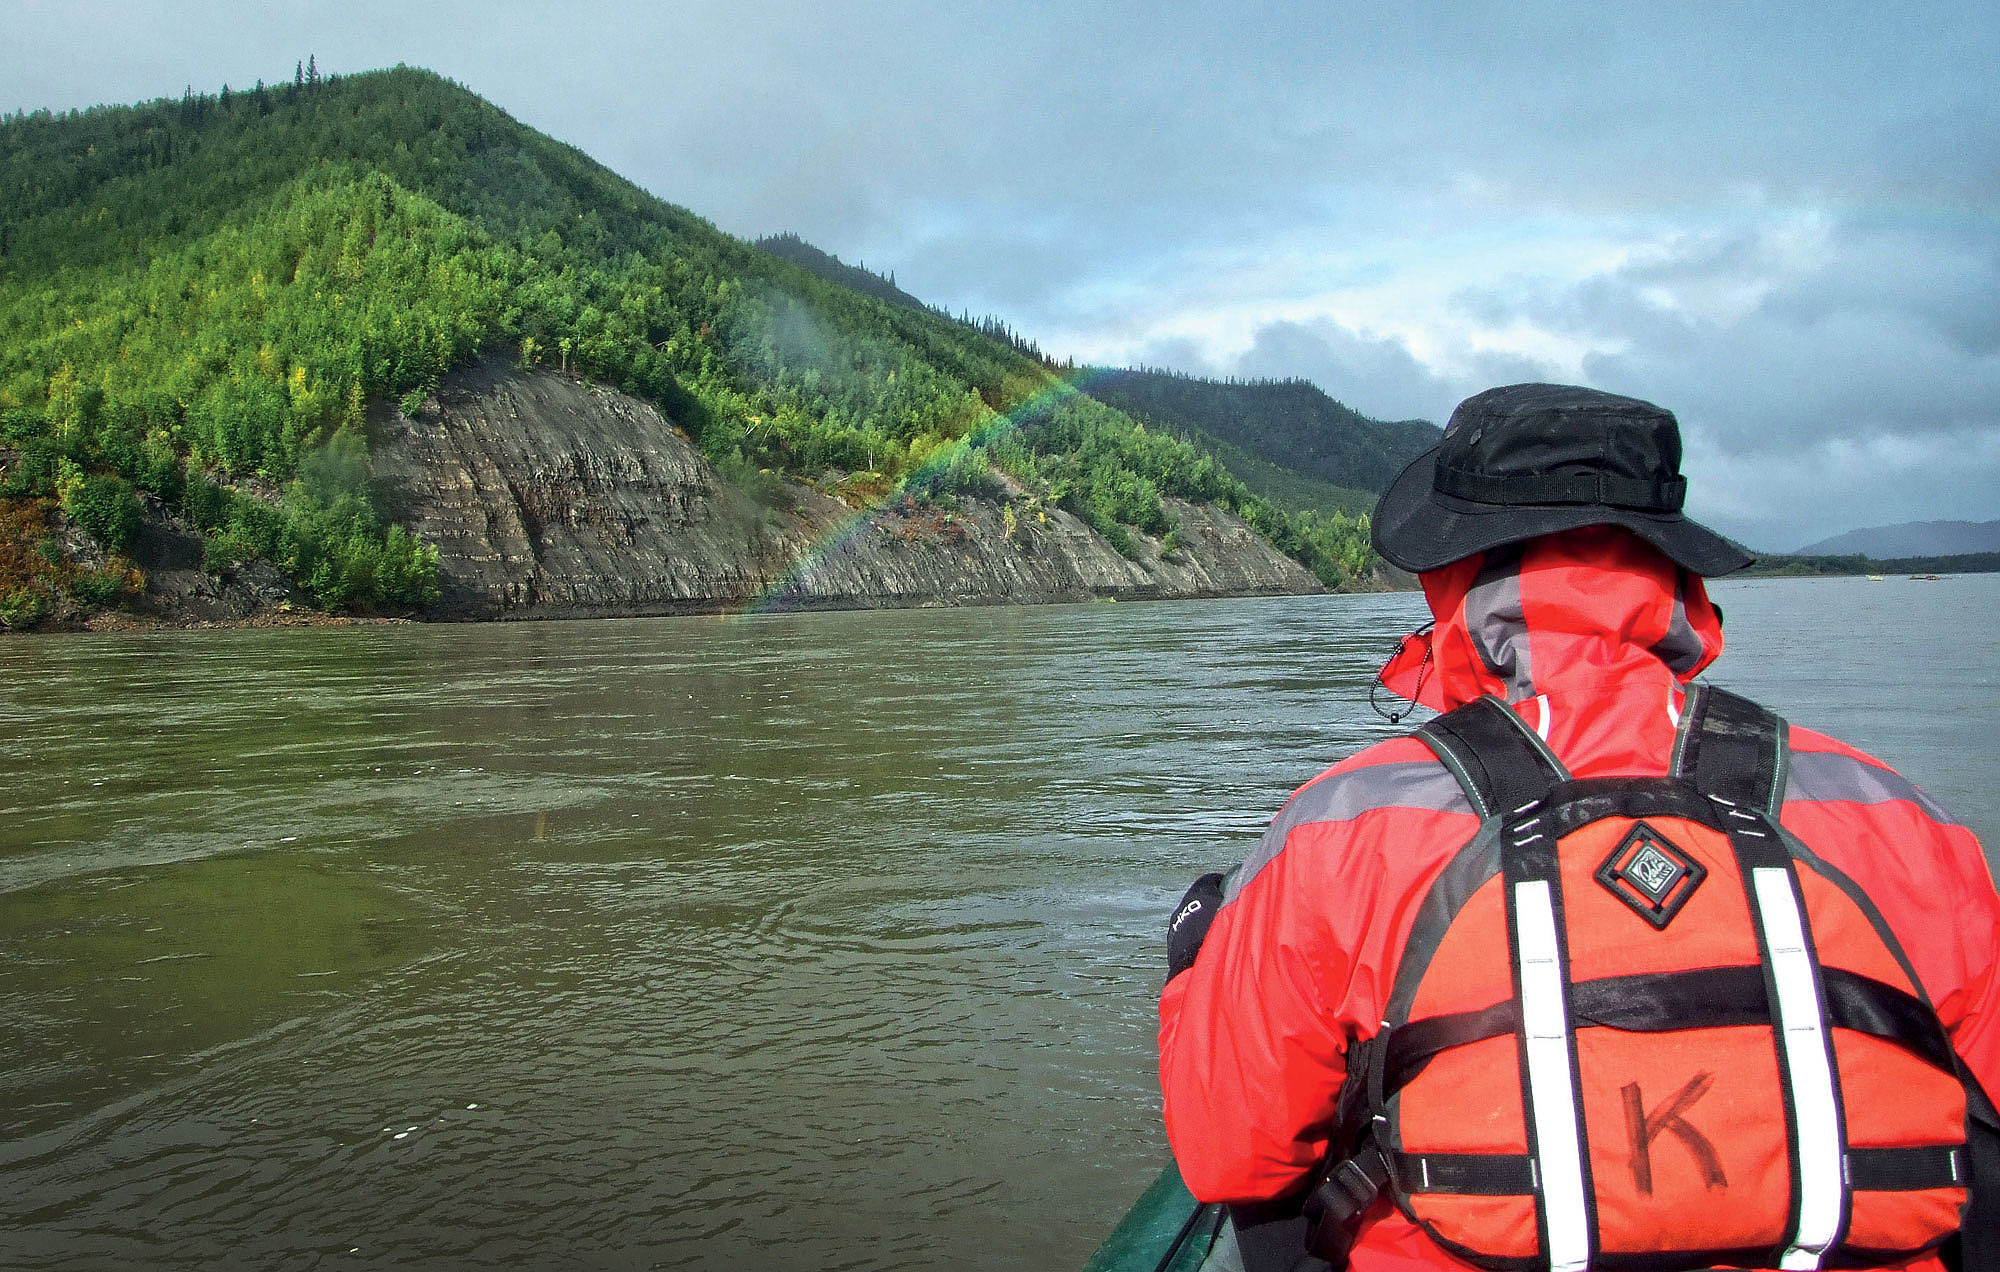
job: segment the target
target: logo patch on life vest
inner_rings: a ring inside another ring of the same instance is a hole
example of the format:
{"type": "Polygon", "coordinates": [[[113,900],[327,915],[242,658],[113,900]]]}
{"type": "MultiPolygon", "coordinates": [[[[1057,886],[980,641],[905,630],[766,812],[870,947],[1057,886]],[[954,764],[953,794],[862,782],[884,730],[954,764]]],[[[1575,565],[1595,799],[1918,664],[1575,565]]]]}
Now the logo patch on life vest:
{"type": "Polygon", "coordinates": [[[1596,871],[1595,879],[1657,929],[1665,929],[1706,877],[1707,869],[1653,827],[1639,821],[1596,871]]]}

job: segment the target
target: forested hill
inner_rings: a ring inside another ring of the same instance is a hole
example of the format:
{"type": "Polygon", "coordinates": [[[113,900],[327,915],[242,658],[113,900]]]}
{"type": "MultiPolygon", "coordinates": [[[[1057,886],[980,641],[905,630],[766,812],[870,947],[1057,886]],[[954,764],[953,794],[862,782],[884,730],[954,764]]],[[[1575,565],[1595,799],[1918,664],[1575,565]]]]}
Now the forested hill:
{"type": "Polygon", "coordinates": [[[1255,459],[1309,476],[1334,487],[1373,494],[1382,491],[1407,462],[1437,442],[1442,430],[1426,421],[1381,422],[1351,410],[1307,380],[1216,381],[1168,371],[1122,370],[1092,374],[1088,382],[1090,395],[1140,420],[1182,430],[1244,452],[1255,459]]]}
{"type": "Polygon", "coordinates": [[[68,529],[81,526],[111,554],[131,543],[144,498],[200,529],[214,569],[267,557],[325,607],[422,607],[435,592],[436,553],[382,518],[367,480],[369,400],[420,404],[450,370],[495,355],[605,382],[657,403],[724,473],[753,485],[769,470],[813,479],[836,491],[897,491],[919,501],[989,496],[1003,486],[1069,507],[1115,543],[1172,530],[1162,494],[1224,505],[1331,583],[1366,567],[1365,529],[1342,519],[1294,515],[1256,495],[1202,450],[1079,393],[1036,357],[957,321],[860,293],[721,233],[439,76],[402,68],[118,107],[0,119],[0,623],[19,625],[53,602],[101,603],[133,579],[123,562],[70,551],[68,529]]]}

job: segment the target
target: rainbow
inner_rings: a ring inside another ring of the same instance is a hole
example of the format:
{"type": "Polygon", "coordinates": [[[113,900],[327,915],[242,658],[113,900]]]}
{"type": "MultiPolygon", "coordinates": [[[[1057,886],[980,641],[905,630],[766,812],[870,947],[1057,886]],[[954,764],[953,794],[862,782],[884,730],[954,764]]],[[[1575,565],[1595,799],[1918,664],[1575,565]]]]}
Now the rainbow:
{"type": "Polygon", "coordinates": [[[1092,385],[1123,373],[1117,369],[1087,368],[1064,374],[1052,373],[1048,384],[965,435],[958,445],[945,447],[925,463],[909,473],[885,495],[841,518],[820,534],[792,560],[791,565],[734,613],[736,617],[748,617],[785,611],[795,607],[803,580],[818,568],[851,549],[867,529],[873,516],[913,487],[942,474],[963,447],[989,447],[1033,419],[1080,395],[1092,385]]]}

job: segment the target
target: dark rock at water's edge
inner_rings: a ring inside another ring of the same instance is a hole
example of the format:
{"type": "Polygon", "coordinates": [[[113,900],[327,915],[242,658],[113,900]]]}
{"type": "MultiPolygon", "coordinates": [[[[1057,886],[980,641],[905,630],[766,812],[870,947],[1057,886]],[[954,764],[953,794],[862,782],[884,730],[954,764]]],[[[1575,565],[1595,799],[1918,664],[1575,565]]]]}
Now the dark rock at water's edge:
{"type": "Polygon", "coordinates": [[[145,591],[131,607],[136,614],[176,623],[234,625],[267,615],[310,610],[309,600],[270,562],[255,558],[220,574],[204,569],[204,545],[200,534],[149,494],[142,497],[145,510],[138,536],[129,553],[145,576],[145,591]]]}
{"type": "Polygon", "coordinates": [[[491,364],[456,375],[412,417],[383,402],[369,419],[375,479],[386,512],[440,550],[440,599],[427,618],[470,620],[717,612],[747,607],[856,608],[1316,593],[1326,590],[1310,574],[1221,508],[1168,501],[1180,524],[1177,550],[1162,558],[1159,541],[1135,534],[1136,555],[1129,559],[1067,511],[1022,497],[966,501],[955,511],[904,505],[858,509],[811,486],[777,481],[761,499],[724,480],[680,430],[645,401],[554,373],[491,364]]]}

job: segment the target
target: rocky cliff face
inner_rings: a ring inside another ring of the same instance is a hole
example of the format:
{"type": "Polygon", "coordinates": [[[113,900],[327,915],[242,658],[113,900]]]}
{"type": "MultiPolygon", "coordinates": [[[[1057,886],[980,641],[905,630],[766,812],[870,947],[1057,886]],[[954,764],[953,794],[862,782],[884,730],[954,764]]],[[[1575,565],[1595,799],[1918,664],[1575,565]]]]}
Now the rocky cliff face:
{"type": "Polygon", "coordinates": [[[1182,524],[1178,549],[1163,559],[1158,542],[1141,538],[1137,559],[1126,558],[1070,513],[1021,501],[970,501],[956,513],[911,508],[860,510],[807,486],[786,485],[762,502],[723,480],[685,436],[648,403],[548,372],[517,373],[491,366],[454,378],[412,418],[385,404],[371,420],[375,469],[391,514],[440,549],[441,596],[434,617],[468,619],[702,612],[753,606],[847,608],[1320,592],[1318,581],[1231,515],[1211,507],[1173,503],[1182,524]]]}

